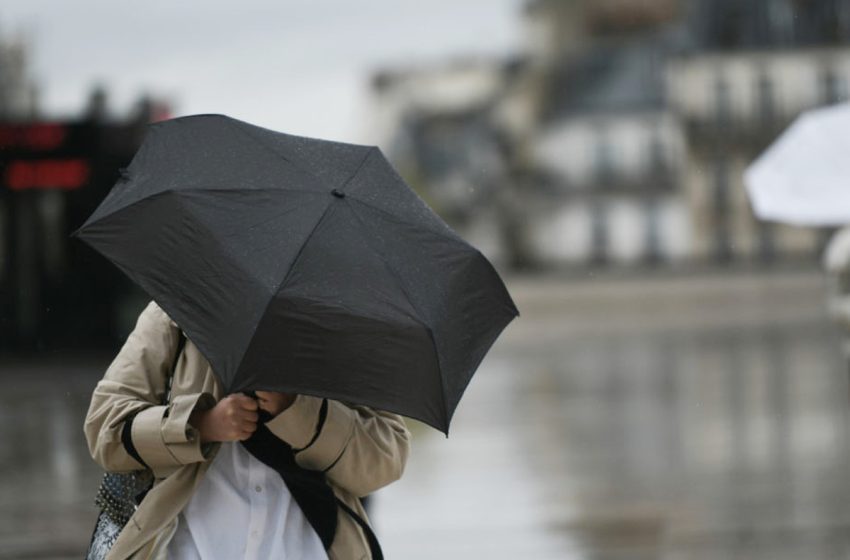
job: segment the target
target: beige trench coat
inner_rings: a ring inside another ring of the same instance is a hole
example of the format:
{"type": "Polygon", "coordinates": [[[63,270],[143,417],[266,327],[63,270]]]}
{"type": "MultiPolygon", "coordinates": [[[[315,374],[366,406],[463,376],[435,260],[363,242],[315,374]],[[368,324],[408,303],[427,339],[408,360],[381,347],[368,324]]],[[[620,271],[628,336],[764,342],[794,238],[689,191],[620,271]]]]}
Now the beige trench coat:
{"type": "MultiPolygon", "coordinates": [[[[121,438],[122,423],[129,414],[137,413],[131,427],[131,439],[138,454],[153,471],[157,480],[110,550],[109,560],[164,558],[166,546],[176,527],[177,518],[218,450],[220,443],[201,444],[197,430],[187,422],[194,408],[209,409],[222,397],[222,390],[209,364],[196,347],[188,339],[174,372],[170,404],[162,406],[166,377],[172,366],[179,336],[178,326],[152,301],[140,315],[136,327],[94,390],[84,428],[91,455],[104,469],[119,472],[144,468],[125,451],[121,438]]],[[[327,416],[320,432],[316,433],[322,399],[300,394],[291,406],[266,424],[270,431],[296,449],[296,462],[304,468],[326,471],[327,478],[336,496],[367,520],[359,499],[396,480],[402,475],[409,451],[409,433],[401,417],[394,414],[328,400],[327,416]]],[[[359,560],[371,557],[363,530],[339,507],[337,531],[328,556],[333,560],[359,560]]]]}

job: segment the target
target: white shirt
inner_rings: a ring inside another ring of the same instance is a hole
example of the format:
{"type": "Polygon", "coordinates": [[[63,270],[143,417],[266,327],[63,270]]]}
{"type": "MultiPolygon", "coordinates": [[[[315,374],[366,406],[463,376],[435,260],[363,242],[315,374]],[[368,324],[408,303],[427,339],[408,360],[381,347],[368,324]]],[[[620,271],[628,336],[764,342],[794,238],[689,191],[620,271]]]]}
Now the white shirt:
{"type": "Polygon", "coordinates": [[[318,535],[309,523],[279,474],[255,458],[238,442],[223,442],[215,458],[179,517],[176,531],[168,546],[166,558],[180,560],[271,560],[296,559],[300,560],[327,559],[327,554],[318,535]]]}

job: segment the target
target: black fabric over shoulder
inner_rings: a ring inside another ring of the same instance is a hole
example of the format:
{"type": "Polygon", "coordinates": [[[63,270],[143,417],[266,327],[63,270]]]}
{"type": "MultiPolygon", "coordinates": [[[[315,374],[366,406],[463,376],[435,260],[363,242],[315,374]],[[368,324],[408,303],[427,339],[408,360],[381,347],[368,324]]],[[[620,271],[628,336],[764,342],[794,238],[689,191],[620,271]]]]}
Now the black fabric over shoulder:
{"type": "Polygon", "coordinates": [[[369,545],[373,560],[383,560],[383,553],[377,538],[370,526],[351,508],[337,497],[337,503],[347,514],[351,516],[356,523],[361,527],[367,539],[369,545]]]}
{"type": "Polygon", "coordinates": [[[274,470],[279,474],[310,524],[318,535],[326,551],[332,544],[337,530],[337,507],[335,495],[322,472],[305,469],[297,464],[291,446],[276,436],[264,424],[258,424],[257,429],[250,438],[240,442],[253,456],[274,470]]]}

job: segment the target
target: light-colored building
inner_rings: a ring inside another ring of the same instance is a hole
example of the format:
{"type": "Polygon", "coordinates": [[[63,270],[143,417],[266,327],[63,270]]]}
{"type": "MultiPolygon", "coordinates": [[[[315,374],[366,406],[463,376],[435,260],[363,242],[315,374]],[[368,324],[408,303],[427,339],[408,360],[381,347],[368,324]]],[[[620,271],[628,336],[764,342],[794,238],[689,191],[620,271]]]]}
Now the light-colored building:
{"type": "Polygon", "coordinates": [[[492,256],[514,266],[575,267],[590,265],[634,266],[651,264],[753,262],[817,257],[830,232],[761,223],[753,217],[742,181],[743,170],[802,110],[847,99],[850,76],[850,0],[824,0],[801,9],[793,0],[575,0],[531,0],[522,14],[528,37],[525,50],[513,60],[477,60],[381,73],[375,80],[376,116],[392,158],[425,198],[453,225],[492,256]]]}
{"type": "Polygon", "coordinates": [[[677,262],[687,258],[690,244],[687,211],[679,189],[683,170],[684,140],[678,121],[666,102],[665,71],[667,58],[680,39],[668,29],[676,13],[669,2],[645,2],[624,7],[622,2],[572,2],[537,1],[530,4],[526,14],[532,32],[550,39],[532,42],[538,87],[536,130],[526,145],[535,180],[529,194],[537,203],[530,227],[536,263],[550,267],[594,264],[631,265],[677,262]]]}
{"type": "Polygon", "coordinates": [[[22,38],[14,38],[10,39],[0,38],[0,119],[7,120],[17,120],[35,116],[37,104],[37,89],[35,83],[30,74],[27,42],[22,38]]]}
{"type": "Polygon", "coordinates": [[[504,259],[503,231],[504,193],[509,174],[506,166],[507,139],[500,121],[507,119],[520,120],[505,101],[514,84],[516,67],[509,62],[491,59],[464,59],[428,66],[383,71],[373,78],[375,143],[381,146],[413,188],[445,219],[491,259],[504,259]]]}
{"type": "Polygon", "coordinates": [[[541,132],[533,145],[534,163],[539,172],[534,219],[530,225],[537,261],[549,265],[599,263],[639,264],[681,260],[688,256],[689,236],[686,212],[678,187],[681,170],[679,155],[685,150],[676,120],[664,110],[647,110],[618,115],[574,115],[553,123],[541,132]]]}
{"type": "Polygon", "coordinates": [[[847,99],[847,85],[850,78],[850,0],[823,0],[803,5],[792,0],[692,0],[686,3],[685,20],[689,42],[668,62],[668,99],[686,134],[688,147],[683,186],[687,199],[693,236],[692,257],[704,261],[766,261],[817,257],[830,232],[765,223],[754,218],[742,180],[744,170],[803,110],[847,99]]]}
{"type": "Polygon", "coordinates": [[[517,136],[515,166],[524,180],[520,194],[528,201],[526,237],[530,263],[545,267],[600,265],[628,266],[678,262],[688,257],[690,244],[687,210],[679,189],[685,141],[677,120],[666,102],[665,66],[668,55],[678,45],[679,37],[669,29],[678,16],[676,0],[629,2],[611,0],[567,2],[538,0],[527,3],[524,15],[527,43],[524,79],[529,84],[524,90],[534,101],[532,132],[517,136]]]}

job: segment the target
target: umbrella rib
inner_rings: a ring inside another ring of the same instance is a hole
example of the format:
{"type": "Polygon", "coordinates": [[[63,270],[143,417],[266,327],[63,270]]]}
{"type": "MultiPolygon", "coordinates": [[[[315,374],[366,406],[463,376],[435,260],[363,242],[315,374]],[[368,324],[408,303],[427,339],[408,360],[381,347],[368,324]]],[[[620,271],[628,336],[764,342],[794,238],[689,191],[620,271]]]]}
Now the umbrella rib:
{"type": "MultiPolygon", "coordinates": [[[[88,221],[78,228],[74,235],[86,227],[112,216],[125,209],[150,199],[167,195],[178,195],[185,192],[245,192],[246,189],[232,188],[234,187],[216,188],[209,188],[200,187],[178,188],[167,188],[114,208],[105,213],[98,215],[94,222],[88,223],[88,221]]],[[[321,192],[308,189],[270,188],[265,187],[256,189],[247,189],[248,190],[262,192],[276,192],[280,191],[291,192],[296,192],[315,195],[325,194],[321,192]]]]}
{"type": "Polygon", "coordinates": [[[259,146],[268,151],[277,157],[285,161],[303,173],[309,175],[315,179],[318,178],[308,170],[304,169],[295,162],[287,158],[287,157],[273,149],[254,135],[238,126],[230,120],[227,120],[228,125],[252,141],[259,146]]]}
{"type": "Polygon", "coordinates": [[[318,191],[307,189],[299,189],[276,187],[244,188],[233,187],[224,185],[219,188],[215,185],[203,186],[183,188],[169,188],[154,194],[150,196],[165,193],[170,193],[179,194],[185,192],[233,192],[237,193],[256,192],[296,192],[308,194],[325,194],[318,191]]]}
{"type": "Polygon", "coordinates": [[[444,415],[448,420],[448,414],[446,398],[446,387],[442,367],[440,362],[432,327],[422,317],[422,312],[414,302],[410,296],[401,279],[382,253],[378,249],[374,247],[370,239],[372,232],[352,205],[348,205],[365,235],[365,237],[370,248],[381,260],[394,279],[410,305],[419,316],[414,318],[425,327],[431,340],[436,356],[436,363],[439,370],[440,378],[442,402],[444,415]]]}
{"type": "MultiPolygon", "coordinates": [[[[272,297],[286,287],[286,284],[299,260],[304,249],[309,242],[313,234],[325,217],[332,205],[332,201],[329,202],[319,218],[316,222],[313,227],[305,238],[305,241],[299,249],[286,275],[272,295],[272,297]]],[[[337,188],[341,189],[351,181],[359,172],[371,154],[371,149],[366,155],[353,173],[337,188]]]]}
{"type": "MultiPolygon", "coordinates": [[[[311,229],[295,256],[286,274],[276,288],[272,291],[263,311],[259,316],[261,321],[268,311],[269,306],[279,292],[284,288],[286,283],[295,267],[305,247],[309,242],[313,234],[320,224],[324,219],[332,204],[327,204],[321,215],[311,229]]],[[[248,349],[247,345],[241,355],[237,363],[241,364],[248,349]]],[[[252,340],[256,333],[256,329],[259,327],[260,321],[258,321],[254,328],[254,330],[248,340],[252,340]]]]}
{"type": "Polygon", "coordinates": [[[274,187],[264,186],[266,187],[250,188],[234,187],[227,185],[215,185],[210,184],[202,186],[181,188],[171,188],[166,190],[178,193],[192,191],[225,192],[236,192],[240,193],[253,192],[277,192],[281,191],[290,192],[299,192],[313,194],[324,194],[312,189],[302,189],[296,188],[274,187]]]}
{"type": "MultiPolygon", "coordinates": [[[[373,204],[367,202],[362,199],[356,197],[349,194],[346,198],[346,200],[352,200],[390,217],[397,221],[408,223],[397,215],[373,204]]],[[[471,250],[475,250],[475,248],[455,233],[454,236],[448,233],[431,228],[427,228],[431,233],[459,243],[465,246],[471,250]]],[[[434,211],[429,208],[432,213],[434,211]]]]}
{"type": "MultiPolygon", "coordinates": [[[[262,318],[268,312],[268,308],[272,301],[279,292],[284,289],[304,250],[316,230],[325,218],[330,208],[331,208],[334,201],[330,200],[320,216],[309,232],[294,258],[287,272],[284,277],[278,285],[272,292],[263,312],[260,316],[262,318]]],[[[356,169],[346,181],[338,188],[342,188],[357,175],[371,154],[372,150],[369,150],[356,169]]],[[[248,348],[246,346],[241,355],[238,363],[241,363],[248,348]]],[[[249,339],[250,340],[254,335],[259,325],[259,321],[249,339]]]]}
{"type": "Polygon", "coordinates": [[[365,155],[355,170],[337,189],[341,191],[343,189],[357,176],[370,158],[377,150],[377,148],[372,148],[368,149],[365,155]]]}

